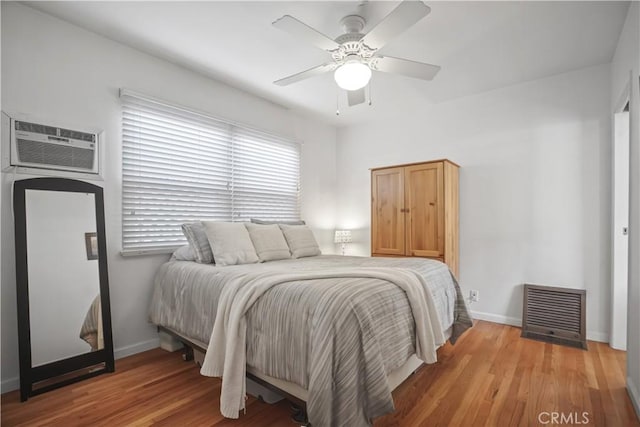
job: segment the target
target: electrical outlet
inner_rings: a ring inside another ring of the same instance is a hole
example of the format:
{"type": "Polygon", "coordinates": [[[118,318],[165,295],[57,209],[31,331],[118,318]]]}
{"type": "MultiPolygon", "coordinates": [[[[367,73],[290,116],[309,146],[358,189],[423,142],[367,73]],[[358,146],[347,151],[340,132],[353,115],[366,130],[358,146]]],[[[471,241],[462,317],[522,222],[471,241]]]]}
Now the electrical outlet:
{"type": "Polygon", "coordinates": [[[470,290],[469,296],[469,300],[472,302],[478,302],[479,300],[479,291],[477,290],[470,290]]]}

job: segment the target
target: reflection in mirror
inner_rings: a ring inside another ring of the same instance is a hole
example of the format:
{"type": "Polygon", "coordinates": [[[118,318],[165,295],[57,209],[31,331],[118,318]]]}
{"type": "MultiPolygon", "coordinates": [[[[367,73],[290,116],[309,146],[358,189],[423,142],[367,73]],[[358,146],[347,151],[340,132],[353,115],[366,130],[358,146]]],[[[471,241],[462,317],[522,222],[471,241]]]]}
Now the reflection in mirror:
{"type": "Polygon", "coordinates": [[[27,251],[32,359],[32,366],[37,366],[85,353],[100,348],[101,336],[99,289],[99,272],[97,258],[88,259],[88,254],[92,248],[87,248],[86,233],[96,234],[95,194],[36,190],[26,190],[27,251]]]}
{"type": "Polygon", "coordinates": [[[86,314],[80,333],[79,337],[87,343],[91,347],[91,351],[95,351],[104,348],[104,341],[102,331],[100,296],[99,294],[93,301],[89,309],[86,314]]]}
{"type": "Polygon", "coordinates": [[[34,395],[101,374],[115,371],[111,325],[103,191],[101,187],[86,182],[62,178],[34,178],[14,181],[14,209],[18,330],[20,362],[20,394],[22,402],[34,395]]]}

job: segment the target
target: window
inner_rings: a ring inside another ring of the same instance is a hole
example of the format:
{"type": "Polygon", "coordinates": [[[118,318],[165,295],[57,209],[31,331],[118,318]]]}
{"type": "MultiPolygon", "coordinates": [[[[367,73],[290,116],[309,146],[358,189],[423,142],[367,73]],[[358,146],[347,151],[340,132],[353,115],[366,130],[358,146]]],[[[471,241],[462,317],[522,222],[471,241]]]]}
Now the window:
{"type": "Polygon", "coordinates": [[[148,98],[123,90],[121,96],[123,103],[123,137],[122,158],[123,181],[122,200],[123,254],[133,254],[169,252],[186,242],[181,230],[181,223],[202,220],[247,221],[251,218],[286,220],[298,220],[300,215],[299,202],[300,145],[289,140],[148,98]]]}

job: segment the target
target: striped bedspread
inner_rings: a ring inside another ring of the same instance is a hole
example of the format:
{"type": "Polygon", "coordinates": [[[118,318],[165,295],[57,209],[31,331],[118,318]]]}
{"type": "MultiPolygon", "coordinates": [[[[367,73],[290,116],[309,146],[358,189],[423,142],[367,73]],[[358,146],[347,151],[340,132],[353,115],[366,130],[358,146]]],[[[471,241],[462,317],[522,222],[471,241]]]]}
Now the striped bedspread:
{"type": "Polygon", "coordinates": [[[94,299],[87,312],[79,334],[79,337],[90,345],[92,352],[103,348],[103,342],[101,330],[101,308],[100,293],[94,299]]]}
{"type": "Polygon", "coordinates": [[[392,281],[377,277],[338,277],[335,270],[393,268],[417,273],[429,292],[437,313],[440,331],[453,328],[452,342],[472,323],[457,284],[444,264],[424,259],[408,258],[398,259],[329,256],[316,257],[239,266],[218,267],[187,262],[171,262],[162,266],[157,275],[150,316],[153,323],[169,327],[204,342],[209,342],[222,290],[225,285],[248,275],[272,275],[282,271],[290,274],[292,279],[268,288],[249,308],[246,314],[246,364],[267,375],[295,383],[309,391],[308,414],[312,424],[318,426],[350,426],[369,425],[372,419],[394,409],[386,374],[403,365],[416,350],[416,331],[412,306],[405,291],[392,281]],[[320,271],[332,272],[332,277],[295,280],[295,274],[311,276],[320,271]]]}

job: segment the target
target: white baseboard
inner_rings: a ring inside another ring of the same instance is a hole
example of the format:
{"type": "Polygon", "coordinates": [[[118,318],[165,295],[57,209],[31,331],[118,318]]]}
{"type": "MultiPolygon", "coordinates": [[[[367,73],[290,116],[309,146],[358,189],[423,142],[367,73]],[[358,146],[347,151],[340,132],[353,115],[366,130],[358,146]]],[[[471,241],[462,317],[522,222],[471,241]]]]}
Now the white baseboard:
{"type": "Polygon", "coordinates": [[[600,342],[605,343],[609,343],[609,334],[604,332],[588,331],[587,332],[587,338],[588,340],[600,342]]]}
{"type": "Polygon", "coordinates": [[[640,390],[630,377],[627,377],[627,390],[631,400],[636,412],[638,418],[640,421],[640,390]]]}
{"type": "MultiPolygon", "coordinates": [[[[474,311],[471,311],[471,314],[474,319],[484,320],[486,321],[518,327],[522,327],[522,322],[521,318],[511,317],[490,313],[474,311]]],[[[608,343],[609,341],[609,337],[607,333],[594,331],[587,331],[587,339],[593,341],[608,343]]]]}
{"type": "Polygon", "coordinates": [[[471,311],[471,316],[475,319],[483,320],[495,323],[504,324],[518,327],[522,327],[522,322],[520,318],[511,317],[489,313],[475,311],[471,311]]]}
{"type": "Polygon", "coordinates": [[[15,377],[5,380],[3,380],[0,384],[0,389],[1,393],[5,393],[11,391],[19,389],[20,384],[19,383],[19,377],[15,377]]]}
{"type": "Polygon", "coordinates": [[[114,350],[114,356],[116,360],[132,355],[159,347],[159,338],[155,338],[150,340],[145,341],[119,348],[114,350]]]}
{"type": "MultiPolygon", "coordinates": [[[[149,350],[159,347],[159,341],[158,337],[153,339],[149,340],[123,347],[114,350],[114,356],[116,360],[132,355],[149,350]]],[[[11,391],[19,389],[19,376],[2,381],[0,384],[0,389],[1,393],[5,393],[11,391]]]]}

